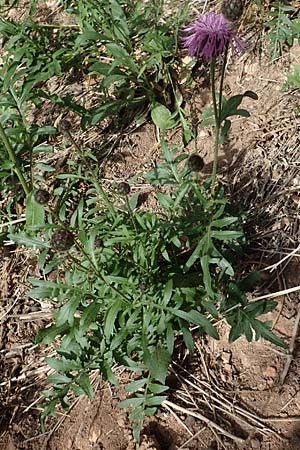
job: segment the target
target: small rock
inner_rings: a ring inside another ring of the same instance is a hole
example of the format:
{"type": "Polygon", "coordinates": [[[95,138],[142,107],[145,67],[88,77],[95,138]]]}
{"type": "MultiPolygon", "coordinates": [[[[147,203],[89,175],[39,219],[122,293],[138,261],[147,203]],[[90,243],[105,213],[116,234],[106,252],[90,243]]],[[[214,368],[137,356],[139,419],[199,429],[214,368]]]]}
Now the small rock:
{"type": "Polygon", "coordinates": [[[121,428],[125,427],[126,422],[125,417],[121,416],[122,417],[117,417],[117,421],[116,421],[118,426],[121,428]]]}
{"type": "Polygon", "coordinates": [[[229,364],[231,360],[231,352],[223,352],[221,358],[223,363],[225,364],[229,364]]]}
{"type": "Polygon", "coordinates": [[[198,136],[200,137],[198,138],[204,138],[208,136],[208,133],[204,130],[202,130],[200,131],[198,136]]]}
{"type": "Polygon", "coordinates": [[[261,448],[261,444],[259,439],[257,438],[252,438],[250,442],[251,446],[252,449],[255,450],[259,450],[261,448]]]}
{"type": "Polygon", "coordinates": [[[275,367],[273,366],[268,366],[263,372],[263,376],[267,378],[275,378],[277,374],[277,371],[275,367]]]}
{"type": "Polygon", "coordinates": [[[187,416],[187,417],[184,422],[187,427],[191,429],[195,424],[195,418],[191,416],[187,416]]]}
{"type": "Polygon", "coordinates": [[[99,436],[99,432],[97,430],[93,430],[90,435],[89,438],[89,440],[91,444],[95,444],[97,441],[99,436]]]}

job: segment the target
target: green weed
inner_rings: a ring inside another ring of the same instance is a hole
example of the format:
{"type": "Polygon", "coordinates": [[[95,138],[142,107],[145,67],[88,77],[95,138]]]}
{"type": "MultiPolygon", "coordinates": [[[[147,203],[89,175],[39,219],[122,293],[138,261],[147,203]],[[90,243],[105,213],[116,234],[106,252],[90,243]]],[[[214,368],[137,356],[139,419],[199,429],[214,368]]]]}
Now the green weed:
{"type": "MultiPolygon", "coordinates": [[[[244,334],[249,341],[263,337],[278,345],[283,345],[270,329],[270,323],[259,321],[257,317],[273,309],[276,302],[260,301],[249,304],[245,293],[251,283],[251,278],[238,282],[234,281],[234,266],[237,258],[241,258],[244,239],[239,218],[231,213],[229,204],[219,188],[212,197],[209,184],[200,184],[193,159],[185,154],[177,155],[163,143],[163,162],[145,176],[158,189],[156,196],[159,206],[158,212],[144,212],[136,208],[138,195],[130,195],[130,186],[124,183],[106,190],[96,180],[96,174],[79,166],[76,173],[58,175],[59,179],[70,182],[79,181],[86,183],[85,195],[78,199],[71,216],[67,213],[60,220],[50,207],[36,202],[36,211],[43,209],[48,218],[39,225],[37,219],[33,227],[36,237],[21,233],[9,236],[16,242],[40,249],[39,268],[45,276],[54,269],[63,275],[55,282],[30,278],[33,288],[28,294],[30,298],[52,300],[54,323],[39,332],[37,343],[61,342],[56,347],[58,358],[47,358],[47,362],[56,372],[47,379],[54,387],[44,393],[48,401],[44,409],[43,417],[53,414],[58,403],[68,408],[70,391],[76,395],[86,394],[93,397],[88,375],[90,371],[97,368],[112,383],[118,383],[111,368],[117,362],[136,374],[135,381],[125,388],[133,395],[120,406],[131,408],[130,419],[135,422],[135,435],[137,439],[145,417],[153,414],[164,399],[167,391],[166,378],[173,353],[176,336],[181,335],[189,351],[193,352],[195,335],[207,334],[218,340],[218,333],[214,324],[223,316],[231,326],[230,343],[244,334]],[[190,330],[190,323],[198,328],[193,334],[190,330]]],[[[36,212],[35,217],[42,217],[36,212]]]]}
{"type": "Polygon", "coordinates": [[[281,0],[272,4],[272,8],[269,12],[270,19],[264,25],[269,29],[267,37],[272,46],[272,61],[275,61],[282,53],[282,46],[286,44],[291,47],[296,39],[300,44],[300,28],[299,13],[296,12],[293,6],[291,6],[289,1],[281,0]]]}
{"type": "MultiPolygon", "coordinates": [[[[30,18],[21,24],[2,19],[0,23],[4,50],[3,66],[0,71],[1,186],[21,183],[24,193],[17,192],[16,197],[26,200],[26,227],[8,236],[18,244],[34,249],[43,279],[29,279],[33,287],[27,295],[36,300],[47,299],[53,306],[53,323],[38,333],[37,342],[41,344],[55,343],[57,356],[45,359],[54,372],[47,379],[52,386],[43,392],[46,399],[42,416],[44,423],[48,415],[55,414],[58,403],[68,409],[71,396],[88,395],[92,400],[93,392],[89,377],[91,371],[97,368],[110,383],[118,383],[112,370],[114,364],[121,364],[133,373],[133,381],[125,388],[131,396],[120,405],[130,410],[129,418],[135,423],[134,434],[137,442],[145,417],[153,414],[166,398],[168,388],[166,380],[177,337],[181,336],[188,350],[193,353],[195,335],[208,335],[218,340],[217,322],[223,318],[230,326],[229,342],[233,342],[244,334],[248,341],[264,338],[280,346],[285,346],[272,332],[270,323],[259,320],[259,316],[275,308],[274,301],[248,301],[246,292],[257,279],[257,273],[238,281],[235,267],[242,257],[245,241],[239,213],[234,212],[216,179],[218,152],[230,129],[232,115],[248,117],[249,112],[239,107],[245,97],[258,98],[252,91],[226,99],[222,95],[229,38],[225,46],[219,93],[216,92],[216,54],[210,63],[213,106],[202,119],[215,127],[215,144],[212,176],[202,181],[200,173],[204,163],[199,155],[187,155],[181,147],[170,148],[166,143],[166,131],[181,123],[183,133],[183,143],[187,143],[193,136],[186,115],[177,79],[180,69],[178,58],[179,31],[186,18],[186,7],[170,17],[164,17],[164,1],[148,3],[111,0],[88,2],[61,1],[65,10],[76,17],[77,26],[39,25],[30,18]],[[57,131],[51,124],[39,127],[28,116],[40,108],[45,98],[81,116],[82,128],[94,126],[106,118],[125,117],[125,111],[133,110],[135,114],[148,113],[161,132],[162,160],[144,178],[155,187],[157,208],[152,211],[143,211],[139,206],[139,197],[134,188],[136,178],[117,184],[99,182],[98,161],[91,151],[76,145],[76,161],[68,160],[64,173],[54,176],[55,184],[51,192],[40,188],[46,182],[36,169],[53,172],[53,166],[35,162],[38,156],[54,151],[48,137],[57,131]],[[97,91],[101,101],[90,109],[75,103],[70,96],[61,97],[47,91],[46,80],[66,75],[74,67],[98,79],[97,91]],[[55,270],[58,274],[56,281],[48,281],[46,276],[55,270]]],[[[30,8],[33,14],[37,3],[33,1],[30,8]]],[[[204,35],[202,51],[208,41],[204,35]]],[[[230,27],[226,36],[234,36],[230,27]]]]}

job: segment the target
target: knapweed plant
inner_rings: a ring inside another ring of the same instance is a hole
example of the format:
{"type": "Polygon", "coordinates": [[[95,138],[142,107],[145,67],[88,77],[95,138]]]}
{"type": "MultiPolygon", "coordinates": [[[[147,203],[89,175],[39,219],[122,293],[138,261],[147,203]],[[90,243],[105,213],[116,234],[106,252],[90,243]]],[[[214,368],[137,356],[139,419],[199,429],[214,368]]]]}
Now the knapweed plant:
{"type": "MultiPolygon", "coordinates": [[[[203,120],[202,126],[214,123],[215,138],[213,168],[212,171],[212,190],[215,190],[219,145],[224,142],[231,126],[231,122],[228,118],[235,115],[246,117],[250,115],[248,110],[238,108],[244,97],[250,97],[257,100],[257,95],[251,91],[247,91],[243,94],[235,95],[228,99],[223,98],[223,85],[229,48],[231,47],[233,54],[245,50],[246,46],[236,34],[233,24],[227,20],[224,15],[211,12],[199,17],[195,22],[187,26],[183,30],[186,35],[182,40],[191,57],[201,57],[210,64],[210,72],[211,88],[213,107],[208,109],[202,116],[203,120]],[[221,73],[219,91],[216,88],[216,65],[217,61],[221,61],[221,73]]],[[[223,3],[223,10],[226,15],[232,19],[239,18],[241,11],[241,4],[240,0],[237,0],[223,3]]]]}
{"type": "MultiPolygon", "coordinates": [[[[239,216],[234,212],[216,179],[218,151],[230,128],[229,117],[235,114],[247,116],[249,112],[238,108],[245,95],[256,99],[255,93],[249,92],[226,99],[222,95],[226,61],[230,45],[239,50],[244,48],[232,25],[222,14],[209,13],[185,28],[183,42],[192,57],[201,58],[210,63],[215,147],[212,175],[206,181],[201,175],[203,160],[198,154],[188,155],[179,148],[170,148],[166,142],[166,132],[173,118],[159,115],[166,110],[156,109],[152,116],[154,122],[162,128],[162,161],[143,177],[154,186],[157,208],[148,212],[139,207],[139,198],[134,189],[135,179],[114,183],[102,183],[98,176],[97,159],[86,149],[77,148],[79,162],[69,161],[69,170],[56,176],[56,186],[52,193],[36,188],[31,193],[32,221],[28,222],[27,231],[9,236],[18,243],[34,247],[38,256],[38,265],[43,277],[29,280],[33,286],[28,295],[33,299],[50,301],[52,305],[53,324],[40,331],[37,339],[40,344],[54,343],[58,356],[45,359],[54,372],[47,378],[52,387],[44,391],[47,402],[44,408],[43,419],[54,412],[58,404],[68,408],[71,393],[77,396],[86,393],[92,400],[93,392],[89,377],[91,371],[97,368],[110,383],[117,383],[113,370],[115,364],[122,365],[132,372],[132,382],[124,388],[131,396],[120,404],[130,410],[129,418],[135,423],[134,434],[137,441],[145,417],[154,414],[158,406],[166,399],[168,388],[166,380],[177,340],[181,338],[188,350],[193,353],[195,335],[207,335],[218,340],[217,322],[221,319],[226,320],[230,327],[230,343],[244,334],[248,340],[264,338],[278,345],[284,345],[270,330],[270,323],[259,320],[259,316],[273,309],[277,303],[270,301],[248,302],[246,292],[257,277],[253,274],[239,280],[235,280],[235,266],[241,259],[245,240],[239,216]],[[215,66],[221,64],[220,90],[216,92],[216,75],[215,66]],[[47,275],[56,273],[56,281],[47,281],[47,275]]],[[[106,75],[126,86],[123,78],[133,38],[126,27],[120,10],[114,29],[119,44],[108,44],[114,61],[112,66],[114,72],[106,75]],[[115,63],[118,54],[122,56],[122,63],[115,63]]]]}
{"type": "Polygon", "coordinates": [[[218,332],[215,323],[221,318],[225,318],[231,327],[230,342],[245,334],[248,340],[263,337],[279,345],[281,341],[270,331],[270,323],[259,321],[257,317],[273,309],[276,302],[259,301],[248,304],[245,292],[249,287],[251,277],[240,281],[234,281],[234,265],[242,256],[243,233],[238,217],[234,216],[220,188],[212,195],[209,183],[199,183],[199,171],[203,167],[202,159],[197,155],[176,154],[163,144],[162,163],[145,176],[157,189],[156,195],[159,206],[158,212],[140,211],[136,206],[138,197],[130,194],[130,185],[124,182],[106,189],[95,180],[96,173],[88,173],[87,167],[78,169],[78,173],[60,174],[59,179],[70,182],[84,182],[88,188],[68,220],[62,221],[55,212],[47,192],[39,190],[35,193],[36,207],[44,209],[47,217],[46,224],[33,226],[36,233],[34,238],[23,233],[11,236],[15,241],[40,249],[38,265],[45,279],[29,279],[34,288],[27,294],[34,299],[52,301],[53,324],[39,332],[38,342],[42,344],[56,343],[57,357],[45,359],[55,373],[47,377],[53,388],[43,392],[48,401],[44,408],[43,418],[53,413],[58,402],[68,408],[70,391],[76,395],[86,394],[93,399],[93,393],[88,374],[94,369],[99,369],[103,376],[112,383],[117,383],[112,369],[115,364],[122,365],[134,373],[133,381],[125,389],[132,396],[120,404],[131,409],[129,417],[135,424],[135,436],[137,440],[145,417],[153,414],[166,397],[168,368],[172,360],[176,338],[181,336],[188,350],[193,353],[195,335],[208,335],[218,340],[218,332]],[[57,270],[57,281],[46,281],[47,274],[57,270]]]}

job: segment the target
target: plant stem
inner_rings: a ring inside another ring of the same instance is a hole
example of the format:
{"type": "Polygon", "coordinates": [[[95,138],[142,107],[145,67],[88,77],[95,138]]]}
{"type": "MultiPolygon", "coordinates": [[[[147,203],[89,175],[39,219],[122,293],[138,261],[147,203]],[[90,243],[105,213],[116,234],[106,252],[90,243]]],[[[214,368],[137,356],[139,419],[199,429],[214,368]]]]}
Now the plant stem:
{"type": "MultiPolygon", "coordinates": [[[[211,60],[210,72],[211,82],[211,89],[212,93],[213,105],[215,121],[215,134],[214,151],[214,155],[212,173],[212,177],[211,190],[212,194],[214,193],[216,180],[216,176],[218,159],[218,155],[220,136],[220,114],[217,103],[215,84],[215,73],[216,57],[211,60]]],[[[221,96],[221,92],[219,95],[221,96]]]]}
{"type": "MultiPolygon", "coordinates": [[[[97,178],[93,170],[90,170],[89,174],[90,172],[95,187],[101,195],[105,203],[111,214],[115,217],[115,211],[106,193],[102,187],[99,183],[97,178]]],[[[66,131],[64,134],[68,137],[70,141],[78,152],[82,159],[89,168],[89,162],[80,146],[76,143],[73,137],[69,131],[66,131]]]]}
{"type": "MultiPolygon", "coordinates": [[[[99,270],[90,256],[83,247],[83,246],[79,240],[73,236],[75,246],[79,252],[83,254],[90,263],[93,269],[95,274],[108,286],[113,290],[119,294],[128,305],[131,305],[132,299],[127,297],[126,295],[122,293],[119,289],[114,286],[107,280],[105,275],[99,270]]],[[[59,217],[59,216],[52,208],[48,207],[49,211],[57,221],[62,228],[71,234],[72,232],[70,229],[59,217]]],[[[75,259],[71,257],[71,258],[79,267],[83,267],[80,262],[75,259]]],[[[86,268],[83,269],[86,270],[86,268]]]]}
{"type": "Polygon", "coordinates": [[[228,49],[228,45],[227,43],[225,50],[221,76],[219,94],[219,106],[218,104],[219,112],[218,110],[219,114],[218,120],[219,118],[219,123],[221,126],[221,120],[222,102],[222,96],[224,80],[226,66],[227,64],[228,49]]]}
{"type": "Polygon", "coordinates": [[[216,57],[211,60],[210,76],[211,74],[211,86],[213,102],[214,113],[215,119],[215,133],[214,152],[214,156],[212,172],[212,178],[211,191],[213,195],[215,189],[218,158],[220,141],[221,120],[222,104],[222,96],[224,81],[225,72],[227,60],[228,52],[228,44],[225,50],[220,82],[219,96],[217,105],[217,95],[215,85],[215,73],[216,57]]]}
{"type": "Polygon", "coordinates": [[[13,148],[10,143],[5,133],[5,131],[1,123],[0,124],[0,137],[2,140],[11,161],[14,165],[13,170],[16,174],[19,180],[26,195],[28,195],[30,191],[30,189],[24,177],[21,169],[16,155],[13,148]]]}

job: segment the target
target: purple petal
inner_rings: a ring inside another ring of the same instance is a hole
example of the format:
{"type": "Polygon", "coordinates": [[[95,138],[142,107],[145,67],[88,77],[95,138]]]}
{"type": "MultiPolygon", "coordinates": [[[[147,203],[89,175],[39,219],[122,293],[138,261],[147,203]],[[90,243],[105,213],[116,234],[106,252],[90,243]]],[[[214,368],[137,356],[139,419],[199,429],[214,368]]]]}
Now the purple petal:
{"type": "Polygon", "coordinates": [[[232,44],[234,52],[239,52],[244,50],[245,46],[241,40],[236,35],[235,31],[230,27],[229,23],[223,15],[212,12],[210,12],[198,18],[183,29],[185,35],[182,39],[182,44],[187,50],[190,57],[202,57],[207,61],[220,56],[224,53],[227,46],[232,44]]]}

